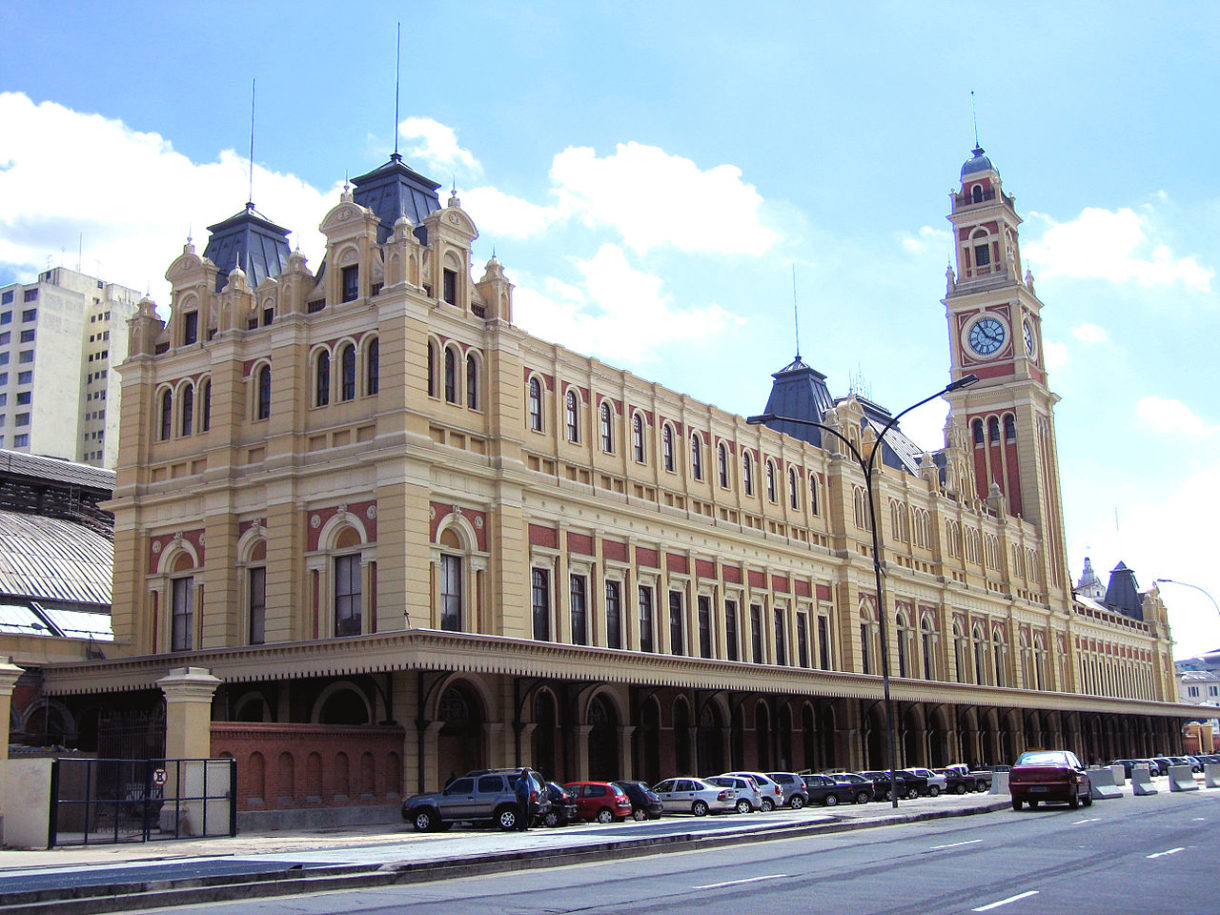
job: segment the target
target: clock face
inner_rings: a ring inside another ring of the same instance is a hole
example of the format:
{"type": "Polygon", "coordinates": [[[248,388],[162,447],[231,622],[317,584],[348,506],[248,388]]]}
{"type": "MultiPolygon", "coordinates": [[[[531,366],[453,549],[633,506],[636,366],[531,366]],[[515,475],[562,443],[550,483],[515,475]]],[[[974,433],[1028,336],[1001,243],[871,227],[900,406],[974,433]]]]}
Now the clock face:
{"type": "Polygon", "coordinates": [[[1005,341],[1007,332],[1004,323],[993,317],[983,317],[974,323],[969,331],[968,338],[969,344],[976,354],[983,356],[989,356],[999,351],[1005,341]]]}
{"type": "Polygon", "coordinates": [[[1023,329],[1025,349],[1027,355],[1033,358],[1035,351],[1035,339],[1033,327],[1028,320],[1023,323],[1023,329]]]}

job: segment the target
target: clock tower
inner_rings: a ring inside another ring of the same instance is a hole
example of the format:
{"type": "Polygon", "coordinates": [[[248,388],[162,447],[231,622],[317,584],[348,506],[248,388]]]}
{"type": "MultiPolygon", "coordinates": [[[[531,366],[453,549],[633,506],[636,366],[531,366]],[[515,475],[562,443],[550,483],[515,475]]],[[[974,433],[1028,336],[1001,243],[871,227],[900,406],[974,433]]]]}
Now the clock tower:
{"type": "Polygon", "coordinates": [[[1003,191],[1000,173],[978,146],[960,172],[960,187],[950,193],[956,267],[948,270],[945,304],[948,324],[953,379],[974,372],[980,382],[948,395],[952,413],[968,431],[973,454],[977,498],[986,500],[996,486],[1003,495],[1006,510],[1038,526],[1042,534],[1041,561],[1048,590],[1069,588],[1053,410],[1058,398],[1048,387],[1042,342],[1040,314],[1043,305],[1034,292],[1032,276],[1022,270],[1015,199],[1003,191]]]}

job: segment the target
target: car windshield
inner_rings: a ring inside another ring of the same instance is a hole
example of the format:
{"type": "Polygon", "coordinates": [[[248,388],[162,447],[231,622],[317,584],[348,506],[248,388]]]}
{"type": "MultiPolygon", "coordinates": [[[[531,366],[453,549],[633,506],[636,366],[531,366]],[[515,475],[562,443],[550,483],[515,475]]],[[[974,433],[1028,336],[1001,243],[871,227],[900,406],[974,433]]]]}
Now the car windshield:
{"type": "Polygon", "coordinates": [[[1069,762],[1064,752],[1031,752],[1022,754],[1016,764],[1024,766],[1068,766],[1069,762]]]}

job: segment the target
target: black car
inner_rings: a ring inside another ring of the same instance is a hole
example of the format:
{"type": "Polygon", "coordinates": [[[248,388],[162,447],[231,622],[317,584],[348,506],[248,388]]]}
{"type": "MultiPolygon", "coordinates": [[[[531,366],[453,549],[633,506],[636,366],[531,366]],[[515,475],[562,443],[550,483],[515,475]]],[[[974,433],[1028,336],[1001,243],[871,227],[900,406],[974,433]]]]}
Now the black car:
{"type": "Polygon", "coordinates": [[[853,801],[857,804],[862,804],[876,799],[874,781],[856,773],[836,773],[830,776],[837,782],[850,785],[853,789],[853,801]]]}
{"type": "MultiPolygon", "coordinates": [[[[895,772],[896,788],[895,792],[898,797],[913,800],[926,793],[928,788],[927,779],[904,772],[895,772]]],[[[873,780],[875,788],[875,796],[885,800],[891,800],[890,780],[889,771],[867,771],[860,774],[873,780]]]]}
{"type": "Polygon", "coordinates": [[[631,801],[632,805],[632,818],[637,821],[642,821],[646,819],[660,819],[663,808],[662,801],[655,792],[643,782],[637,781],[618,781],[614,783],[621,787],[631,801]]]}
{"type": "Polygon", "coordinates": [[[829,776],[816,774],[802,775],[809,803],[819,803],[825,806],[834,806],[841,802],[850,803],[856,800],[857,787],[845,782],[840,782],[829,776]]]}
{"type": "Polygon", "coordinates": [[[939,768],[934,770],[937,774],[944,775],[946,779],[945,792],[961,795],[978,790],[978,780],[976,776],[968,772],[963,771],[957,768],[939,768]]]}
{"type": "Polygon", "coordinates": [[[551,804],[550,808],[542,819],[543,824],[548,827],[565,826],[576,820],[576,813],[577,809],[575,799],[561,786],[553,782],[546,782],[546,788],[551,804]]]}

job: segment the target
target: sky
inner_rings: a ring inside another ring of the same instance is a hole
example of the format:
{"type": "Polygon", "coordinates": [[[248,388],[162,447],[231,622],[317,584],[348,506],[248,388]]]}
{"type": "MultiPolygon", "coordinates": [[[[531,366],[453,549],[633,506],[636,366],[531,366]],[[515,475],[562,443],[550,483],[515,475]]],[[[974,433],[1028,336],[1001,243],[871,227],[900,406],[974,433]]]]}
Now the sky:
{"type": "MultiPolygon", "coordinates": [[[[46,266],[65,265],[150,293],[167,314],[166,270],[190,235],[202,252],[209,226],[239,212],[250,195],[251,94],[255,92],[253,199],[260,213],[286,227],[315,270],[323,248],[317,228],[347,178],[380,167],[397,144],[407,163],[457,193],[479,230],[475,263],[497,255],[515,286],[515,321],[529,331],[740,415],[762,412],[776,370],[798,349],[838,396],[855,389],[896,412],[950,381],[943,294],[951,243],[948,194],[978,137],[1018,205],[1023,259],[1035,277],[1056,420],[1071,576],[1089,555],[1102,577],[1123,560],[1144,588],[1162,584],[1180,658],[1220,647],[1220,568],[1214,543],[1220,508],[1220,411],[1218,389],[1220,174],[1210,161],[1218,130],[1206,100],[1220,80],[1220,6],[1211,3],[1037,2],[980,7],[951,3],[691,2],[385,3],[75,2],[0,0],[0,284],[32,281],[46,266]],[[401,90],[395,119],[396,26],[401,22],[401,90]]],[[[940,400],[904,419],[903,429],[927,449],[941,448],[946,405],[940,400]]]]}

